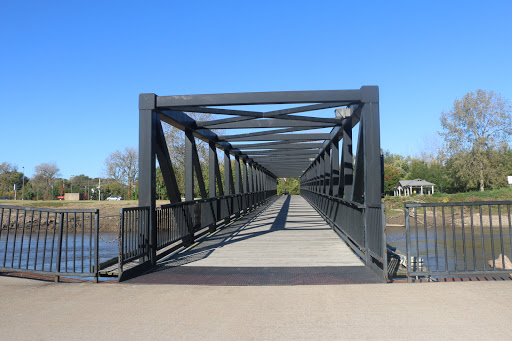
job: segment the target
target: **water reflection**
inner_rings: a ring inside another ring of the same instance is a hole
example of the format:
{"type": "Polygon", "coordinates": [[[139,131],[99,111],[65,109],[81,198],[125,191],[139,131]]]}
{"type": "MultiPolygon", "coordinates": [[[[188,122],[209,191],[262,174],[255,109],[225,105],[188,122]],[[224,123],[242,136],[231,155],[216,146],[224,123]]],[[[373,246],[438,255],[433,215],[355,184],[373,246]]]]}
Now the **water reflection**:
{"type": "MultiPolygon", "coordinates": [[[[52,231],[46,234],[28,233],[21,234],[12,232],[8,234],[4,231],[0,236],[0,266],[8,268],[43,271],[56,271],[58,259],[57,253],[58,249],[58,238],[55,238],[52,231]]],[[[62,272],[72,272],[89,273],[94,265],[95,245],[94,236],[78,234],[74,235],[63,236],[62,247],[61,260],[60,264],[62,272]]],[[[117,240],[118,234],[114,232],[105,232],[100,234],[98,245],[99,251],[99,259],[100,263],[118,256],[118,245],[117,240]]]]}
{"type": "MultiPolygon", "coordinates": [[[[499,257],[503,254],[512,259],[511,235],[508,230],[502,229],[498,226],[492,228],[484,227],[465,228],[457,227],[455,229],[438,227],[437,229],[419,227],[417,231],[414,225],[411,229],[409,257],[415,256],[424,259],[424,266],[431,271],[459,271],[492,270],[488,262],[499,257]]],[[[388,226],[386,230],[387,234],[387,242],[405,255],[406,251],[406,244],[405,227],[388,226]]]]}

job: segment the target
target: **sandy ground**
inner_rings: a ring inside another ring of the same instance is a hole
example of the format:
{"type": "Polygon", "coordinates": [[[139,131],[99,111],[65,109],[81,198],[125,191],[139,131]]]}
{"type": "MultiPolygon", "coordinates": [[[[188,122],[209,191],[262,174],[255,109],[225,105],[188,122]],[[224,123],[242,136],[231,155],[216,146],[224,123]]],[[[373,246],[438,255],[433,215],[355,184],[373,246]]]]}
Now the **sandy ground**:
{"type": "Polygon", "coordinates": [[[108,340],[345,340],[362,339],[385,340],[408,339],[431,340],[487,340],[510,339],[510,319],[512,295],[512,281],[484,282],[369,284],[362,285],[223,287],[164,285],[144,285],[100,283],[55,283],[0,276],[0,335],[3,340],[62,340],[67,339],[108,340]]]}

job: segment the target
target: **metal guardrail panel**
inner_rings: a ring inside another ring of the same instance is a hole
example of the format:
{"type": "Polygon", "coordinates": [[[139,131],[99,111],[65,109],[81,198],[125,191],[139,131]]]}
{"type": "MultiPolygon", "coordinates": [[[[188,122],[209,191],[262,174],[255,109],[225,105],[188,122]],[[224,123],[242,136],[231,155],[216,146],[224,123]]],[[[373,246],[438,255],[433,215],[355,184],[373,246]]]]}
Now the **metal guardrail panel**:
{"type": "MultiPolygon", "coordinates": [[[[170,248],[175,249],[187,245],[193,241],[196,235],[207,228],[211,230],[229,221],[230,217],[251,210],[277,194],[275,190],[219,197],[162,205],[156,209],[157,251],[170,248]]],[[[150,267],[150,244],[149,207],[134,207],[120,209],[119,264],[119,277],[123,277],[124,266],[135,261],[139,263],[141,271],[150,267]]],[[[129,270],[136,273],[132,264],[129,270]]]]}
{"type": "Polygon", "coordinates": [[[0,270],[55,275],[58,282],[58,276],[85,276],[98,278],[99,256],[98,244],[99,234],[99,210],[74,210],[44,209],[28,207],[10,206],[0,206],[0,270]]]}
{"type": "Polygon", "coordinates": [[[512,264],[510,260],[512,256],[512,230],[511,209],[512,201],[497,201],[491,202],[438,203],[434,204],[405,204],[406,220],[407,268],[409,280],[416,276],[458,277],[484,275],[508,275],[512,270],[512,264]]]}

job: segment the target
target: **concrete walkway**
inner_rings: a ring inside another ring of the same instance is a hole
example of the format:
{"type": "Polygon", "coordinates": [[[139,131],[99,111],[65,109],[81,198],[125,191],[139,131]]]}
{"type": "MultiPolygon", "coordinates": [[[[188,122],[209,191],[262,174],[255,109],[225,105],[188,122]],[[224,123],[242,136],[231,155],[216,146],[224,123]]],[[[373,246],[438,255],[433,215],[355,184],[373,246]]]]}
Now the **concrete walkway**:
{"type": "Polygon", "coordinates": [[[359,339],[392,340],[400,339],[439,340],[505,340],[511,337],[510,324],[512,293],[512,281],[487,282],[372,284],[321,286],[245,286],[241,287],[165,285],[149,285],[74,283],[55,283],[0,276],[0,339],[5,340],[257,340],[336,340],[359,339]]]}
{"type": "MultiPolygon", "coordinates": [[[[276,285],[219,285],[200,285],[144,284],[144,280],[138,282],[110,283],[61,283],[0,276],[0,340],[271,340],[344,340],[357,339],[390,340],[403,339],[426,340],[499,340],[511,338],[510,321],[512,310],[512,281],[484,281],[441,283],[417,283],[321,285],[286,285],[285,281],[276,285]]],[[[198,270],[198,277],[205,278],[214,269],[231,269],[235,272],[261,270],[266,273],[280,272],[284,269],[367,269],[359,265],[343,266],[336,257],[323,257],[315,248],[310,249],[294,231],[294,221],[309,221],[303,233],[316,230],[322,233],[327,231],[321,223],[311,218],[311,212],[292,198],[289,202],[288,213],[284,216],[285,198],[281,198],[248,224],[234,225],[230,229],[216,233],[217,239],[210,240],[209,251],[202,254],[200,244],[182,254],[184,266],[176,266],[171,269],[198,270]],[[287,254],[276,250],[277,236],[290,232],[287,244],[294,244],[293,249],[301,249],[312,258],[307,267],[299,267],[291,257],[282,263],[287,254]],[[246,253],[249,258],[256,258],[254,267],[245,261],[243,267],[224,266],[234,260],[233,255],[241,256],[246,252],[239,247],[246,242],[266,248],[263,254],[246,253]],[[266,213],[278,215],[279,219],[265,221],[266,213]],[[192,261],[204,262],[202,266],[191,265],[192,261]],[[199,251],[197,257],[185,258],[199,251]]],[[[329,248],[331,236],[318,239],[316,249],[320,246],[329,248]]],[[[335,255],[343,243],[338,239],[332,251],[335,255]]],[[[176,273],[170,273],[169,278],[176,278],[176,273]]]]}

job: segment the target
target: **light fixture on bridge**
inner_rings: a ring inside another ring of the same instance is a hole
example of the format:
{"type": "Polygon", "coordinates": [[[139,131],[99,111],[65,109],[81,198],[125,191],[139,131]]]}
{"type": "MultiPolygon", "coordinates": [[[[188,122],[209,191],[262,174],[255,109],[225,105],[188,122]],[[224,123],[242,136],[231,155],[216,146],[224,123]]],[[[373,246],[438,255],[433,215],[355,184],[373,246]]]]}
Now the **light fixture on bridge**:
{"type": "Polygon", "coordinates": [[[353,111],[351,108],[347,107],[345,108],[341,108],[335,109],[335,115],[337,119],[343,119],[347,118],[351,116],[353,111]]]}

